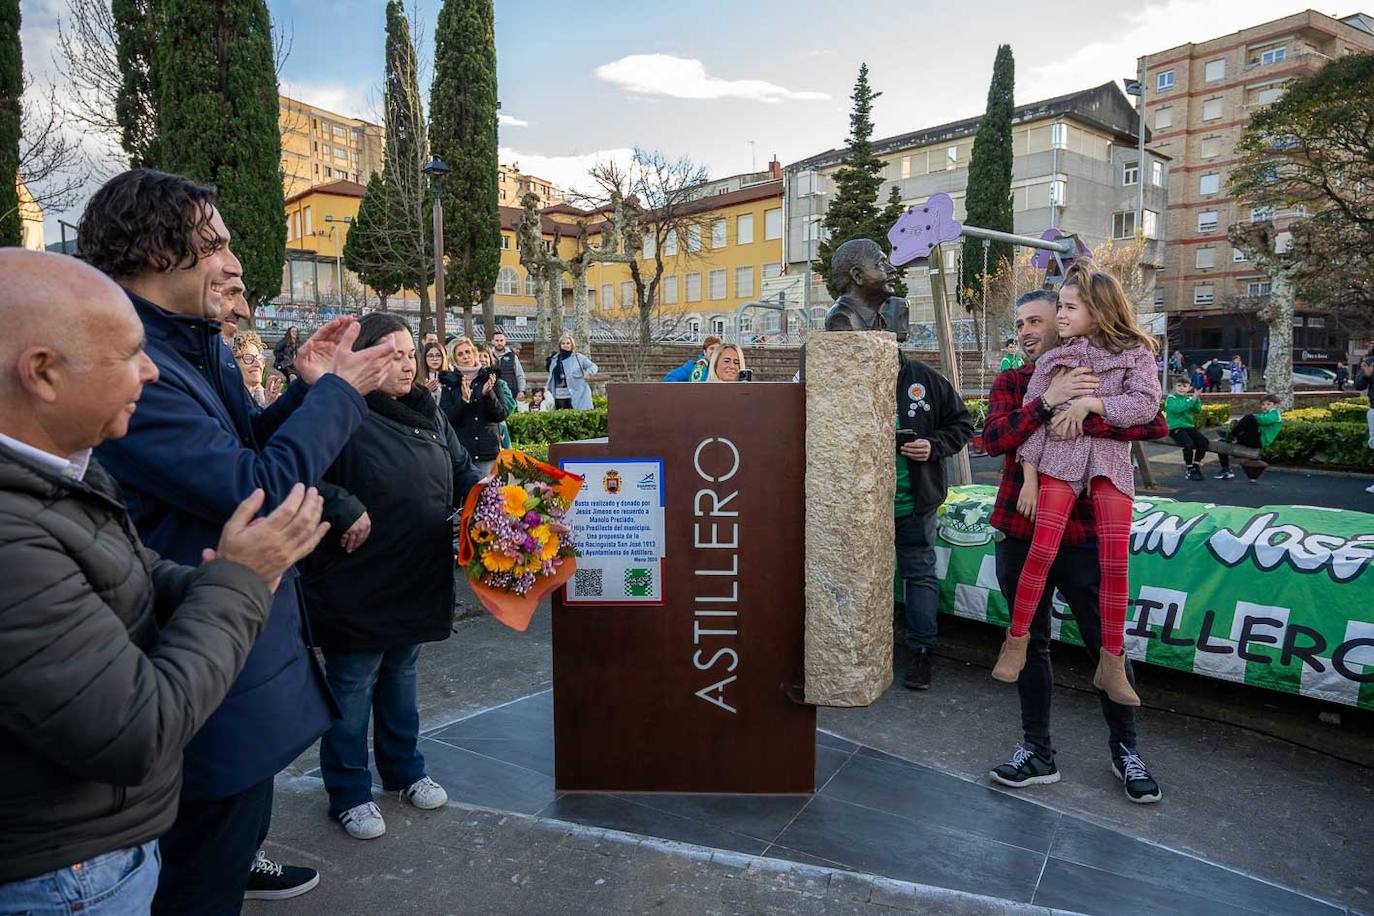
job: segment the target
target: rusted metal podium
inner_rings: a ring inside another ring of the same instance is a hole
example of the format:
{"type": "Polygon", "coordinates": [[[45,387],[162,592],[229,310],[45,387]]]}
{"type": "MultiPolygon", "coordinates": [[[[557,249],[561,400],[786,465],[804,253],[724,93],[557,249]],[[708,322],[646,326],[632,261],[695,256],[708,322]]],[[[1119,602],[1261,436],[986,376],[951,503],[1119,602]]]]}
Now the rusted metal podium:
{"type": "MultiPolygon", "coordinates": [[[[805,607],[803,589],[805,414],[803,386],[783,383],[742,384],[617,384],[609,387],[609,438],[551,447],[551,462],[662,459],[665,555],[662,567],[661,605],[570,604],[565,588],[558,590],[553,601],[553,679],[556,788],[565,791],[748,793],[811,793],[815,786],[815,708],[791,700],[802,680],[805,607]]],[[[622,485],[612,466],[601,480],[589,480],[584,493],[622,485]]]]}

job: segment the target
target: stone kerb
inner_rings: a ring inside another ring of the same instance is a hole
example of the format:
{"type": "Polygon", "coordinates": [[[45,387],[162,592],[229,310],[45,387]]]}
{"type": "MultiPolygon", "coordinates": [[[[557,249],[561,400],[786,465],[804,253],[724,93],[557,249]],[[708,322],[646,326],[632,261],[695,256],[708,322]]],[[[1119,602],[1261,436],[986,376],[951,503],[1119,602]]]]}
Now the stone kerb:
{"type": "Polygon", "coordinates": [[[805,701],[824,706],[864,706],[876,700],[892,681],[892,585],[894,573],[895,397],[899,359],[895,336],[886,332],[814,332],[808,337],[806,357],[805,701]]]}

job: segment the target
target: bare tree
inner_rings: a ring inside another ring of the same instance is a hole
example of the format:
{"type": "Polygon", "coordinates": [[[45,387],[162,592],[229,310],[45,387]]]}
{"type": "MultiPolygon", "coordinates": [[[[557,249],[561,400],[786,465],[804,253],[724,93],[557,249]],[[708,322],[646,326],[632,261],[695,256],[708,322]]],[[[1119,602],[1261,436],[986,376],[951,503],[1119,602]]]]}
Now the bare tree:
{"type": "Polygon", "coordinates": [[[65,210],[74,203],[87,180],[89,171],[80,147],[62,128],[62,117],[52,85],[40,90],[28,81],[20,103],[20,141],[18,173],[32,200],[20,200],[20,212],[31,206],[41,210],[65,210]]]}
{"type": "MultiPolygon", "coordinates": [[[[641,321],[639,313],[631,310],[619,311],[601,309],[593,316],[592,325],[597,339],[615,345],[605,349],[600,364],[602,374],[622,374],[627,381],[656,381],[649,371],[653,350],[653,345],[643,345],[641,337],[641,321]]],[[[683,319],[682,312],[665,312],[656,305],[651,314],[651,341],[658,341],[670,338],[676,333],[683,319]]]]}
{"type": "Polygon", "coordinates": [[[560,226],[555,225],[552,242],[545,242],[539,196],[531,191],[521,197],[522,217],[517,226],[517,244],[521,263],[534,279],[536,307],[536,347],[556,348],[556,338],[563,325],[562,274],[569,270],[569,263],[557,254],[562,235],[560,226]]]}

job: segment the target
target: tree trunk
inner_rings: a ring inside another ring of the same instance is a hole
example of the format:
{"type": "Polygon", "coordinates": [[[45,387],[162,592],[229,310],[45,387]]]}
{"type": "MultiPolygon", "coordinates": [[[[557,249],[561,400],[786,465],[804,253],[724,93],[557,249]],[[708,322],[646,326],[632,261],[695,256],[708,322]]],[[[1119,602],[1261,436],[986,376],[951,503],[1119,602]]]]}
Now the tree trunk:
{"type": "Polygon", "coordinates": [[[563,331],[565,309],[562,292],[561,270],[555,276],[550,279],[549,288],[550,299],[549,330],[549,352],[555,352],[558,348],[558,343],[563,331]]]}
{"type": "Polygon", "coordinates": [[[463,334],[471,338],[474,334],[473,307],[471,303],[465,303],[462,310],[464,329],[463,334]]]}
{"type": "Polygon", "coordinates": [[[1280,406],[1284,409],[1291,409],[1293,405],[1293,333],[1294,295],[1290,276],[1286,270],[1275,270],[1273,275],[1270,300],[1260,315],[1268,327],[1268,351],[1264,376],[1266,389],[1280,398],[1280,406]]]}
{"type": "Polygon", "coordinates": [[[591,356],[590,338],[590,313],[588,289],[585,270],[573,272],[572,296],[573,300],[573,338],[578,351],[591,356]]]}
{"type": "Polygon", "coordinates": [[[488,294],[482,302],[482,313],[484,324],[484,338],[488,343],[496,331],[496,324],[494,298],[494,294],[488,294]]]}
{"type": "Polygon", "coordinates": [[[420,332],[422,335],[435,328],[429,298],[428,289],[422,284],[417,291],[419,298],[420,326],[420,332]]]}

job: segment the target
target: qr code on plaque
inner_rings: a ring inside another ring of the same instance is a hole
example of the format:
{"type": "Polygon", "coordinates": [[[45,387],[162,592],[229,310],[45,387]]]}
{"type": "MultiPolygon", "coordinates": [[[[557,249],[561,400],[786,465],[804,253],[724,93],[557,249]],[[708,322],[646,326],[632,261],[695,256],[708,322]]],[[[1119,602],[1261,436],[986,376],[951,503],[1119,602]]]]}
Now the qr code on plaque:
{"type": "Polygon", "coordinates": [[[577,569],[574,574],[573,589],[574,597],[602,597],[604,593],[604,582],[603,569],[577,569]]]}

